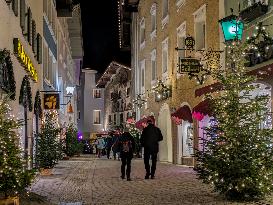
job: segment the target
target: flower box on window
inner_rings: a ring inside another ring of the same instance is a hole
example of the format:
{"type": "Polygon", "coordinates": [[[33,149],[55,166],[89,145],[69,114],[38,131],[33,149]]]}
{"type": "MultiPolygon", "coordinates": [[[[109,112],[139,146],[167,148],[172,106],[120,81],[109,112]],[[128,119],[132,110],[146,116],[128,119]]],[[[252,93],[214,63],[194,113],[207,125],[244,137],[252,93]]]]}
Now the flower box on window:
{"type": "Polygon", "coordinates": [[[268,5],[264,4],[260,2],[256,2],[258,3],[255,3],[251,6],[247,7],[247,8],[240,12],[240,17],[241,17],[243,21],[248,22],[252,21],[257,18],[267,13],[268,9],[268,5]]]}

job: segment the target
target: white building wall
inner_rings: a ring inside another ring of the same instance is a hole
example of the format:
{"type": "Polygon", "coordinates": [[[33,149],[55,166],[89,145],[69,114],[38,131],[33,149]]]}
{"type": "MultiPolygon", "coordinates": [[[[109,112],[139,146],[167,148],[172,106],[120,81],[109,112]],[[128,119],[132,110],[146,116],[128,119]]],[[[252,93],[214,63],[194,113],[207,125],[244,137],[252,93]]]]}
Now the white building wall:
{"type": "Polygon", "coordinates": [[[95,133],[103,131],[104,127],[104,117],[103,119],[104,113],[104,89],[101,89],[101,98],[94,98],[93,95],[93,89],[97,89],[95,79],[97,71],[88,69],[83,69],[83,72],[85,76],[84,95],[84,107],[83,111],[85,112],[80,115],[83,117],[83,128],[82,132],[87,133],[85,134],[95,133]],[[93,111],[96,110],[101,110],[101,115],[100,120],[101,118],[101,123],[99,124],[94,124],[93,111]]]}
{"type": "MultiPolygon", "coordinates": [[[[13,43],[13,38],[18,38],[22,44],[24,48],[26,53],[30,58],[38,74],[38,82],[30,81],[33,103],[34,103],[35,96],[37,89],[41,90],[42,82],[42,64],[38,64],[33,52],[31,45],[27,41],[23,35],[22,30],[20,26],[20,3],[18,6],[18,16],[15,16],[10,4],[9,7],[5,0],[0,0],[0,25],[1,29],[0,34],[0,49],[6,49],[10,51],[16,85],[16,100],[11,102],[11,106],[13,110],[14,115],[22,119],[24,118],[23,111],[23,106],[19,104],[19,99],[20,89],[24,76],[29,74],[25,69],[14,54],[13,43]]],[[[26,0],[26,6],[31,8],[32,14],[32,18],[36,23],[36,32],[43,36],[43,23],[42,19],[43,9],[42,4],[35,0],[26,0]]],[[[33,112],[28,112],[28,136],[30,141],[32,135],[35,129],[33,125],[33,120],[34,116],[33,112]]],[[[22,142],[24,142],[24,133],[22,133],[22,142]]],[[[0,91],[1,94],[5,93],[4,91],[0,91]]],[[[28,146],[31,146],[30,142],[28,146]]]]}

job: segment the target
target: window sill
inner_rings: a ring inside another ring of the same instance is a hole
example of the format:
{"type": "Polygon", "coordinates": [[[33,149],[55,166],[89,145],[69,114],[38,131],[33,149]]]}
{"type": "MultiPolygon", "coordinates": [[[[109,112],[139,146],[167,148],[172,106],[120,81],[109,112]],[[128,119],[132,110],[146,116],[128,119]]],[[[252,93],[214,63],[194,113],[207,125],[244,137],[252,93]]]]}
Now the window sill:
{"type": "Polygon", "coordinates": [[[93,123],[93,125],[103,125],[100,123],[93,123]]]}
{"type": "Polygon", "coordinates": [[[150,35],[151,41],[155,38],[156,38],[157,34],[156,28],[154,31],[152,31],[150,35]]]}
{"type": "Polygon", "coordinates": [[[163,30],[168,23],[169,21],[169,14],[167,14],[162,20],[162,28],[163,30]]]}

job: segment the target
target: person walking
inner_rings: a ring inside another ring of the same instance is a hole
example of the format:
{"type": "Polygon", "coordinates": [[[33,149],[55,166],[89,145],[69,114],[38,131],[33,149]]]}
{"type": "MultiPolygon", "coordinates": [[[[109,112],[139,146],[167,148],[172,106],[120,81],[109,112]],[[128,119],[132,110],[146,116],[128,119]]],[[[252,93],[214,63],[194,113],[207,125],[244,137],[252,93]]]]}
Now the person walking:
{"type": "Polygon", "coordinates": [[[162,135],[161,130],[152,123],[152,120],[147,120],[147,127],[144,128],[141,135],[140,142],[142,147],[144,147],[144,163],[146,172],[145,179],[149,179],[150,175],[152,180],[153,178],[154,180],[156,168],[157,156],[159,149],[159,141],[161,141],[163,140],[163,136],[162,135]],[[150,166],[150,157],[152,160],[152,165],[150,169],[150,166]]]}
{"type": "Polygon", "coordinates": [[[131,161],[133,157],[133,152],[135,148],[135,142],[133,136],[127,131],[129,130],[125,130],[125,132],[120,136],[119,141],[119,146],[121,162],[122,162],[121,167],[121,178],[124,179],[125,179],[125,166],[126,168],[126,173],[127,181],[131,181],[130,175],[131,173],[131,161]]]}
{"type": "Polygon", "coordinates": [[[98,149],[97,157],[100,158],[102,154],[102,151],[105,147],[105,142],[103,138],[101,138],[103,137],[99,135],[97,139],[96,146],[97,144],[97,151],[98,149]]]}
{"type": "Polygon", "coordinates": [[[104,140],[106,140],[106,147],[105,145],[106,150],[107,158],[110,159],[110,154],[113,143],[113,139],[111,135],[107,136],[108,137],[104,140]]]}

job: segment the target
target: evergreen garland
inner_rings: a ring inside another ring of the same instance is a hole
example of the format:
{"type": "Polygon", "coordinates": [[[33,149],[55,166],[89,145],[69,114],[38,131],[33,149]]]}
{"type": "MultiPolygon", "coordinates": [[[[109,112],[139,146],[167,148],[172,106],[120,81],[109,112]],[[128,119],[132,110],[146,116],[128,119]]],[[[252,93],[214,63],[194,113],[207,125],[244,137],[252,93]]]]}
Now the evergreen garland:
{"type": "Polygon", "coordinates": [[[29,109],[29,111],[32,111],[33,107],[32,100],[32,95],[31,88],[29,80],[29,78],[26,74],[25,77],[23,79],[21,86],[19,100],[19,104],[23,105],[24,107],[29,109]]]}
{"type": "Polygon", "coordinates": [[[41,100],[40,93],[38,90],[36,93],[34,105],[34,111],[35,115],[39,117],[40,118],[42,118],[42,113],[41,100]]]}
{"type": "Polygon", "coordinates": [[[8,93],[10,93],[10,99],[15,100],[16,92],[16,83],[14,77],[13,65],[11,60],[10,53],[8,50],[4,49],[2,50],[0,50],[0,66],[1,64],[0,68],[2,69],[2,73],[3,75],[5,71],[7,73],[3,76],[0,77],[3,78],[3,83],[0,87],[8,93]],[[4,70],[5,69],[7,70],[4,70]]]}

